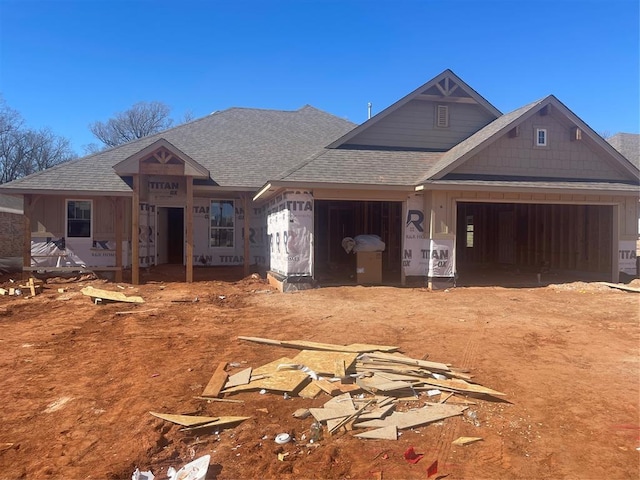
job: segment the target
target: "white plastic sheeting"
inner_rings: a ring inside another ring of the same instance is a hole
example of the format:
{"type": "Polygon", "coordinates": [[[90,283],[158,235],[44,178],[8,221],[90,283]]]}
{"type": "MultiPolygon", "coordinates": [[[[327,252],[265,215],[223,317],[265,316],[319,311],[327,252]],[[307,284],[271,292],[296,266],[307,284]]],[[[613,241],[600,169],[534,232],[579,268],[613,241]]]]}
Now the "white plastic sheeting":
{"type": "Polygon", "coordinates": [[[86,263],[71,250],[66,244],[64,237],[59,239],[46,238],[31,241],[31,267],[86,267],[86,263]]]}

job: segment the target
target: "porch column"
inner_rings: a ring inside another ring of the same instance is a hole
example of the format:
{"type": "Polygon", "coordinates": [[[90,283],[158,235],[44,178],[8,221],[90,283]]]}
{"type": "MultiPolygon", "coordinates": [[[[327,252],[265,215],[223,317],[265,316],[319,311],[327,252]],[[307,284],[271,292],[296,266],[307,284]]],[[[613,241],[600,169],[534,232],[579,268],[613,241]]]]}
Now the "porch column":
{"type": "Polygon", "coordinates": [[[116,244],[115,259],[116,266],[115,279],[116,282],[123,282],[123,254],[122,250],[123,234],[123,199],[119,197],[115,197],[114,205],[115,211],[115,240],[116,244]]]}
{"type": "MultiPolygon", "coordinates": [[[[33,208],[32,199],[33,201],[32,195],[23,195],[23,219],[24,223],[23,234],[23,267],[31,267],[31,224],[32,206],[33,208]]],[[[23,269],[23,275],[25,273],[23,269]]]]}
{"type": "Polygon", "coordinates": [[[244,224],[244,251],[243,255],[244,261],[243,263],[244,267],[244,277],[248,276],[250,272],[250,232],[249,209],[249,194],[245,193],[243,196],[244,224]]]}
{"type": "Polygon", "coordinates": [[[186,210],[187,208],[186,217],[186,274],[186,283],[193,283],[193,253],[194,249],[193,238],[193,207],[194,203],[193,198],[193,177],[187,175],[186,180],[186,210]]]}
{"type": "Polygon", "coordinates": [[[139,211],[140,207],[139,203],[140,195],[140,174],[133,174],[133,186],[132,209],[132,226],[131,239],[132,243],[131,247],[132,251],[132,284],[137,285],[140,283],[139,278],[139,211]]]}

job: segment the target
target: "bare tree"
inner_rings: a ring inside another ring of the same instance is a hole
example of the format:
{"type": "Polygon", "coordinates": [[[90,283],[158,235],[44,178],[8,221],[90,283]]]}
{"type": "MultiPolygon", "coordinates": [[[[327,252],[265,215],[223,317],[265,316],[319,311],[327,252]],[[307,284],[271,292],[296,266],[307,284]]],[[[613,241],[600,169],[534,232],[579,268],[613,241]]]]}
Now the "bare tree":
{"type": "Polygon", "coordinates": [[[68,139],[55,135],[50,129],[34,130],[25,128],[24,121],[18,112],[8,107],[4,99],[0,97],[0,183],[5,183],[66,161],[75,157],[68,139]]]}
{"type": "MultiPolygon", "coordinates": [[[[169,118],[170,108],[162,102],[154,101],[152,102],[140,102],[135,104],[129,109],[104,122],[97,121],[89,125],[90,132],[107,147],[114,147],[133,140],[157,133],[168,128],[173,124],[173,120],[169,118]]],[[[86,145],[84,149],[90,152],[95,151],[95,144],[86,145]]]]}

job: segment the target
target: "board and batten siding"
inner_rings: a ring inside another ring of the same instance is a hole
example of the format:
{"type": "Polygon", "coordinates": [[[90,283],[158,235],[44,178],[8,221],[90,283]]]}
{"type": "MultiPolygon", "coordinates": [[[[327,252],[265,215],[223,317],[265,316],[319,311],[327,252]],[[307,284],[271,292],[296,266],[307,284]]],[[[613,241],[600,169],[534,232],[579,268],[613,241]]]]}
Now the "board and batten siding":
{"type": "Polygon", "coordinates": [[[550,115],[542,116],[535,115],[521,124],[519,136],[513,138],[506,134],[471,158],[451,173],[470,174],[502,175],[522,177],[566,178],[601,180],[625,180],[630,177],[605,157],[597,154],[589,145],[588,140],[571,141],[571,129],[550,115]],[[534,147],[534,136],[537,127],[547,129],[548,147],[534,147]]]}
{"type": "Polygon", "coordinates": [[[449,127],[436,127],[436,110],[439,103],[430,101],[418,100],[413,100],[380,120],[348,141],[345,145],[423,149],[438,151],[446,151],[492,121],[495,118],[479,105],[470,104],[441,103],[449,107],[449,127]]]}

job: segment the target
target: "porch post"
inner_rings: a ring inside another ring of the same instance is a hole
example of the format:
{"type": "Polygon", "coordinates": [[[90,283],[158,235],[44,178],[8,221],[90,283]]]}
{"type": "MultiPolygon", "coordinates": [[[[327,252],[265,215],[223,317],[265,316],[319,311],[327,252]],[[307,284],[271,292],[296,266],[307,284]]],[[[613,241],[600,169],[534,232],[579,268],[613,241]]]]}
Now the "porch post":
{"type": "Polygon", "coordinates": [[[133,174],[133,186],[132,209],[132,230],[131,235],[132,239],[132,243],[131,247],[132,251],[132,284],[137,285],[140,283],[139,276],[139,212],[140,206],[139,202],[140,196],[140,174],[133,174]]]}
{"type": "MultiPolygon", "coordinates": [[[[23,196],[23,219],[24,223],[23,232],[23,267],[31,267],[31,226],[32,202],[32,195],[27,194],[23,196]]],[[[25,273],[23,269],[23,274],[25,273]]]]}
{"type": "Polygon", "coordinates": [[[115,240],[116,244],[115,259],[116,266],[115,281],[118,282],[123,282],[123,254],[122,250],[123,232],[123,199],[119,197],[115,197],[114,207],[115,209],[115,240]]]}
{"type": "Polygon", "coordinates": [[[243,196],[244,224],[244,251],[243,255],[244,261],[243,263],[244,267],[244,277],[248,276],[250,272],[250,232],[249,209],[249,194],[245,193],[243,196]]]}
{"type": "Polygon", "coordinates": [[[186,202],[186,238],[186,283],[193,283],[193,253],[194,249],[193,238],[193,207],[194,203],[193,198],[193,177],[187,175],[186,180],[187,197],[186,202]]]}

